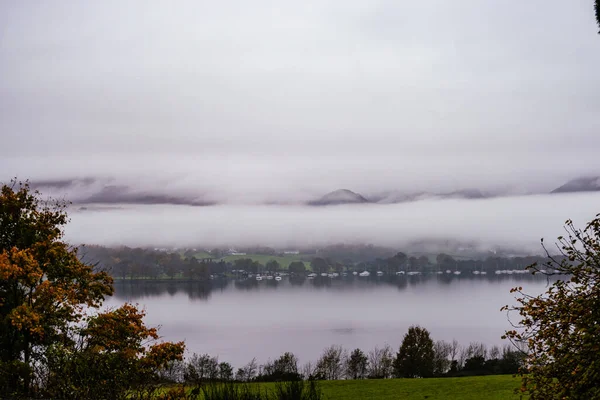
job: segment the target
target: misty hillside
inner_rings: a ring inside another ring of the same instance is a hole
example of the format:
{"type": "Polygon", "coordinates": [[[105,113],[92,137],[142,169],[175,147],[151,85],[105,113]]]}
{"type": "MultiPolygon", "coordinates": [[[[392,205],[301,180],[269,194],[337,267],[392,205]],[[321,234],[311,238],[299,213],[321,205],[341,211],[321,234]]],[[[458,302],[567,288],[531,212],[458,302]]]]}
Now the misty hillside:
{"type": "Polygon", "coordinates": [[[438,196],[446,198],[450,198],[473,199],[481,199],[493,197],[477,189],[462,189],[464,190],[453,191],[455,192],[445,193],[438,196]]]}
{"type": "Polygon", "coordinates": [[[583,177],[575,179],[569,181],[563,185],[553,190],[551,193],[562,193],[585,192],[600,191],[600,177],[583,177]]]}
{"type": "Polygon", "coordinates": [[[420,192],[409,193],[401,191],[395,191],[389,192],[376,196],[375,202],[383,204],[390,204],[407,202],[431,199],[479,199],[490,198],[491,196],[482,192],[477,189],[465,189],[444,193],[420,192]]]}
{"type": "MultiPolygon", "coordinates": [[[[48,180],[35,180],[31,182],[32,188],[39,190],[45,195],[58,198],[66,198],[75,204],[86,205],[92,204],[101,205],[135,204],[146,205],[175,205],[206,206],[231,203],[227,193],[213,188],[209,189],[186,185],[168,187],[165,182],[151,181],[142,182],[108,177],[85,177],[79,178],[48,180]]],[[[295,199],[293,194],[287,196],[282,189],[280,196],[267,193],[254,196],[257,204],[307,204],[313,206],[321,206],[351,204],[388,204],[407,203],[425,200],[436,200],[457,199],[472,200],[508,196],[510,192],[490,192],[477,188],[462,189],[451,191],[414,191],[403,189],[382,188],[382,190],[367,194],[368,197],[347,189],[339,189],[328,193],[318,199],[307,202],[299,196],[295,199]]],[[[600,190],[600,176],[576,178],[549,192],[551,193],[595,192],[600,190]]],[[[232,204],[253,204],[243,196],[233,200],[232,204]]],[[[539,191],[531,191],[523,195],[544,193],[539,191]]]]}
{"type": "Polygon", "coordinates": [[[319,199],[308,203],[309,205],[318,206],[332,205],[351,204],[355,204],[370,203],[367,199],[361,195],[352,191],[345,189],[340,189],[329,193],[325,195],[319,199]]]}
{"type": "Polygon", "coordinates": [[[68,179],[31,181],[31,187],[45,194],[56,197],[64,197],[76,204],[107,204],[111,205],[118,204],[162,205],[166,204],[177,205],[203,206],[214,205],[214,201],[206,200],[204,194],[191,191],[173,193],[163,189],[157,184],[155,188],[149,189],[136,188],[125,184],[114,184],[111,179],[103,179],[87,177],[68,179]]]}

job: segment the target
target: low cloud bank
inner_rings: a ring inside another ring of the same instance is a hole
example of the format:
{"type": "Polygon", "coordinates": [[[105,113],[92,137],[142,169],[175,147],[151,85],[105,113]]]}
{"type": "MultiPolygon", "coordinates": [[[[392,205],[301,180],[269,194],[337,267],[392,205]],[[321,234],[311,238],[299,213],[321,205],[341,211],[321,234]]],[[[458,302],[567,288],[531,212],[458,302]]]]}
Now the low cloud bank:
{"type": "Polygon", "coordinates": [[[427,200],[410,203],[386,205],[373,204],[323,207],[289,206],[242,206],[228,205],[201,207],[142,205],[105,208],[100,207],[74,208],[70,211],[72,220],[67,229],[67,238],[74,243],[140,246],[154,245],[183,247],[188,246],[242,246],[263,245],[282,248],[324,245],[338,243],[367,243],[398,248],[413,241],[421,239],[466,241],[493,248],[500,246],[525,248],[540,251],[539,239],[543,237],[550,242],[563,232],[562,227],[565,219],[571,219],[581,227],[600,211],[600,193],[578,193],[576,194],[542,195],[473,200],[448,199],[444,200],[427,200]]]}

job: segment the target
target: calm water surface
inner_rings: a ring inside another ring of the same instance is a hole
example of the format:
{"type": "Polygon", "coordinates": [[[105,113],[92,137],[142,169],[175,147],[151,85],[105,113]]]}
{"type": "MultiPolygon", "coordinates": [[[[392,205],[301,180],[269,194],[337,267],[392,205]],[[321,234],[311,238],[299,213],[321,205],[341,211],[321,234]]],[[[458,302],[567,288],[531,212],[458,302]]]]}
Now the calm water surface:
{"type": "Polygon", "coordinates": [[[256,356],[258,363],[274,358],[286,351],[294,352],[302,363],[316,360],[324,348],[335,343],[349,349],[360,348],[365,351],[389,343],[396,351],[408,326],[418,324],[427,328],[435,340],[457,340],[463,345],[475,340],[491,345],[506,343],[499,338],[509,326],[506,313],[498,311],[504,304],[514,304],[514,297],[508,292],[512,287],[520,285],[529,293],[541,293],[548,283],[543,279],[517,280],[513,278],[453,278],[433,276],[429,278],[393,278],[388,281],[373,279],[362,279],[291,282],[286,279],[282,281],[213,282],[212,289],[197,283],[176,282],[148,283],[116,283],[116,295],[104,304],[114,307],[126,301],[137,303],[146,309],[148,325],[161,325],[160,334],[167,340],[185,340],[189,352],[207,353],[240,367],[256,356]]]}

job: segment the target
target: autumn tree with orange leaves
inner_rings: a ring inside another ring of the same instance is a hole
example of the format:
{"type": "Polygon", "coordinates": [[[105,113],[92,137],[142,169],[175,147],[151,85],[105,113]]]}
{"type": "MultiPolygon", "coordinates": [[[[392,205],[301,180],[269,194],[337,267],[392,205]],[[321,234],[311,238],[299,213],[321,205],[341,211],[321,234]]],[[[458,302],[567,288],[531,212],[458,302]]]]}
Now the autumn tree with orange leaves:
{"type": "Polygon", "coordinates": [[[27,182],[23,183],[13,180],[10,185],[3,185],[0,194],[0,393],[4,397],[33,397],[38,395],[66,398],[118,398],[126,391],[131,396],[132,386],[142,380],[148,381],[149,377],[171,360],[181,359],[184,347],[182,343],[151,343],[159,339],[156,330],[145,326],[142,321],[144,314],[128,303],[120,308],[88,317],[86,311],[100,307],[104,299],[113,294],[112,279],[106,272],[95,272],[93,266],[81,262],[77,256],[77,251],[65,242],[63,228],[67,224],[66,201],[42,201],[39,193],[32,190],[27,182]],[[111,385],[112,395],[103,396],[101,392],[86,396],[77,392],[87,386],[92,388],[111,385]],[[53,394],[56,389],[57,376],[62,379],[71,378],[69,393],[53,394]],[[78,376],[77,364],[94,372],[93,380],[78,376]]]}
{"type": "Polygon", "coordinates": [[[520,320],[513,329],[507,332],[505,337],[516,343],[524,345],[527,350],[526,367],[522,372],[522,391],[528,393],[531,400],[567,399],[600,399],[600,214],[582,230],[575,227],[572,221],[566,221],[566,235],[559,237],[557,244],[559,255],[552,255],[547,250],[548,262],[543,265],[533,265],[528,267],[534,274],[558,275],[558,279],[542,295],[534,296],[525,293],[522,287],[515,288],[511,291],[517,294],[518,307],[504,306],[503,310],[519,312],[520,320]]]}
{"type": "Polygon", "coordinates": [[[147,328],[143,322],[144,313],[131,304],[125,304],[119,308],[87,318],[82,328],[76,330],[76,345],[66,347],[61,344],[56,344],[49,348],[46,359],[48,367],[44,376],[43,394],[47,397],[65,399],[152,399],[159,389],[160,379],[159,372],[169,366],[172,361],[181,361],[184,349],[183,343],[155,342],[159,338],[156,328],[147,328]],[[154,342],[150,347],[147,342],[154,342]]]}

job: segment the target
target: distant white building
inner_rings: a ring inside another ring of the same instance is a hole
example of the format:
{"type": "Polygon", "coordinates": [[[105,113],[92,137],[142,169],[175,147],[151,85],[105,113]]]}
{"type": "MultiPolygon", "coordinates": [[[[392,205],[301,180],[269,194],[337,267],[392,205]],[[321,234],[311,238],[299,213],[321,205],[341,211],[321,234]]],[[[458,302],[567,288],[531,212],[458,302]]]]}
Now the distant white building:
{"type": "Polygon", "coordinates": [[[226,253],[226,254],[231,255],[238,256],[242,255],[246,255],[246,253],[244,252],[240,252],[232,248],[229,248],[226,253]]]}

